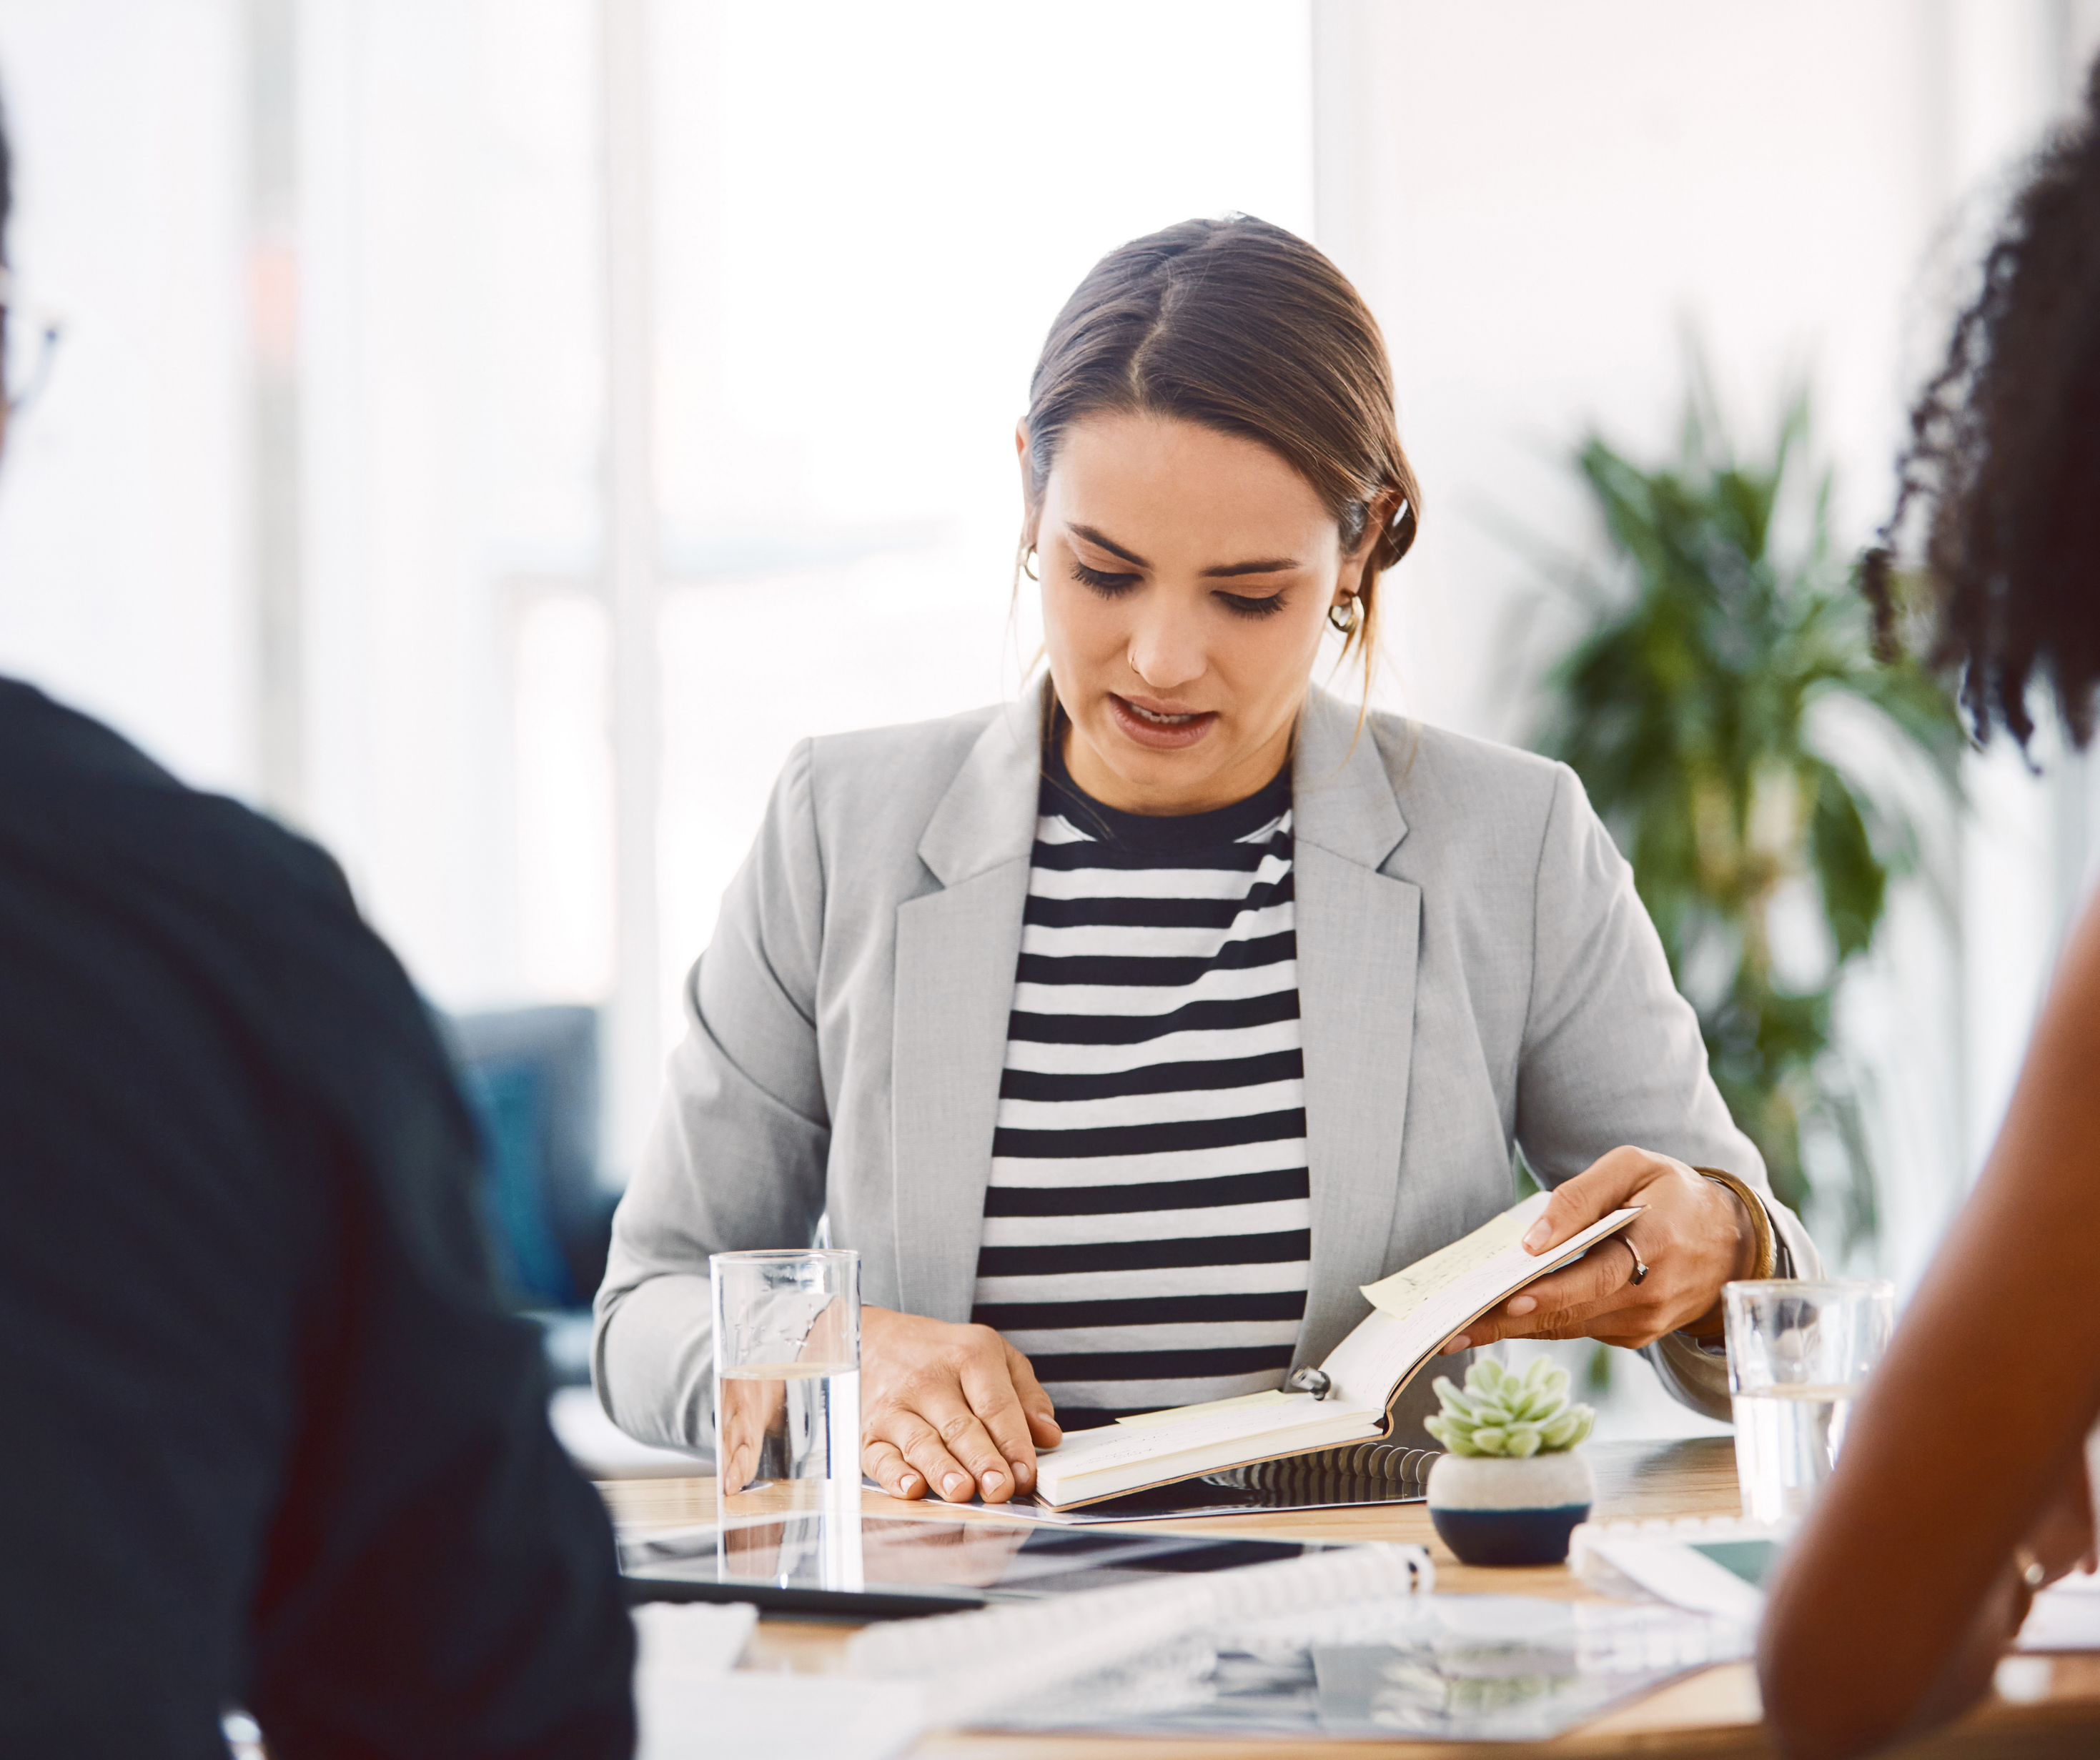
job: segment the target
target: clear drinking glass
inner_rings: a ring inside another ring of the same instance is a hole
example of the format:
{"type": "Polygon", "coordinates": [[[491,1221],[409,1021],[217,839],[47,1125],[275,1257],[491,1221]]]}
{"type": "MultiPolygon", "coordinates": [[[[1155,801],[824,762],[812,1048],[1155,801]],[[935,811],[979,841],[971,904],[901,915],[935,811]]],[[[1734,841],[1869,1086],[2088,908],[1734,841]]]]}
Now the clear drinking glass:
{"type": "Polygon", "coordinates": [[[712,1255],[716,1434],[718,1481],[724,1516],[859,1504],[859,1256],[850,1250],[731,1252],[712,1255]]]}
{"type": "Polygon", "coordinates": [[[1805,1513],[1834,1467],[1855,1398],[1886,1349],[1894,1324],[1893,1287],[1886,1282],[1768,1280],[1730,1283],[1723,1291],[1738,1473],[1744,1515],[1752,1521],[1776,1525],[1791,1522],[1805,1513]]]}

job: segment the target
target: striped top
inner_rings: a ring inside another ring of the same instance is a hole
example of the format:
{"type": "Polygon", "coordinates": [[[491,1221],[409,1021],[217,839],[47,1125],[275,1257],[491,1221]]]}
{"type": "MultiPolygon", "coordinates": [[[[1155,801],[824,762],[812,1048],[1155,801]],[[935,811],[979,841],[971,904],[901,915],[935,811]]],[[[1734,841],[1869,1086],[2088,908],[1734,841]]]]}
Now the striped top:
{"type": "Polygon", "coordinates": [[[1255,796],[1215,812],[1172,818],[1128,815],[1095,803],[1071,783],[1053,739],[1046,757],[972,1315],[1028,1355],[1067,1428],[1084,1428],[1120,1415],[1276,1388],[1290,1365],[1303,1314],[1309,1269],[1310,1210],[1295,950],[1290,787],[1287,768],[1255,796]]]}

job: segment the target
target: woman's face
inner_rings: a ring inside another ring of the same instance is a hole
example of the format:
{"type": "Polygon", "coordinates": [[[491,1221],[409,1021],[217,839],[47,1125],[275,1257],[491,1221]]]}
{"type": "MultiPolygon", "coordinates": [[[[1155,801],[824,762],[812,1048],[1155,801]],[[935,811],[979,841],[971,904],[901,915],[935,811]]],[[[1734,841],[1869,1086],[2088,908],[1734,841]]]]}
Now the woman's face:
{"type": "MultiPolygon", "coordinates": [[[[1255,792],[1282,767],[1329,611],[1359,579],[1364,551],[1344,555],[1337,525],[1304,476],[1264,445],[1182,420],[1118,412],[1083,418],[1061,436],[1035,527],[1048,654],[1055,689],[1072,724],[1065,755],[1074,781],[1096,799],[1129,812],[1178,815],[1226,805],[1255,792]]],[[[1019,439],[1025,485],[1029,461],[1025,427],[1019,439]]]]}

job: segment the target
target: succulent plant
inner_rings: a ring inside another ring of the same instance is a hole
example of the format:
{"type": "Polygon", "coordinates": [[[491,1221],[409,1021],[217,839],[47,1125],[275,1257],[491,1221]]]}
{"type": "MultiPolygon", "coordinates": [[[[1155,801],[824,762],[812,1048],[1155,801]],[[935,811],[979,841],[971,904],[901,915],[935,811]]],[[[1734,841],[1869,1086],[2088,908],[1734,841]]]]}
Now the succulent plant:
{"type": "Polygon", "coordinates": [[[1445,1377],[1432,1384],[1443,1410],[1425,1421],[1427,1431],[1455,1455],[1519,1458],[1571,1450],[1590,1435],[1595,1415],[1591,1406],[1570,1402],[1568,1372],[1543,1357],[1534,1359],[1520,1375],[1485,1357],[1471,1366],[1462,1392],[1445,1377]]]}

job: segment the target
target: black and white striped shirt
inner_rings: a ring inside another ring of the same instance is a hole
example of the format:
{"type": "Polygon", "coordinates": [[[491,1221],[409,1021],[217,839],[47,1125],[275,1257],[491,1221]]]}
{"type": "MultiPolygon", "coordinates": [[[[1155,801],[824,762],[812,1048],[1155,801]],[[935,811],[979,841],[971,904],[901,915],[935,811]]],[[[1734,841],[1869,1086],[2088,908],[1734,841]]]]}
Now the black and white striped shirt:
{"type": "Polygon", "coordinates": [[[973,1319],[996,1328],[1030,1358],[1069,1428],[1127,1414],[1277,1387],[1292,1356],[1305,1304],[1310,1241],[1288,768],[1255,796],[1218,811],[1174,818],[1129,815],[1094,803],[1070,782],[1052,741],[1045,766],[975,1288],[973,1319]]]}

